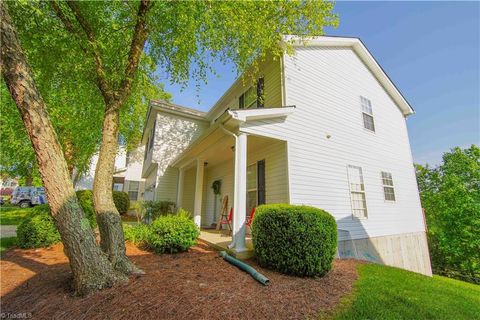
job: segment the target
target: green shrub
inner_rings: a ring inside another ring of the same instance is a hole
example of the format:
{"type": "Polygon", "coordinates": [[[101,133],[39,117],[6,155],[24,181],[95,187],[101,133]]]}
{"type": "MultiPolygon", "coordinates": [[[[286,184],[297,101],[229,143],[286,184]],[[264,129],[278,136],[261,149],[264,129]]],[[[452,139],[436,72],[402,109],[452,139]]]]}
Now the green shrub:
{"type": "Polygon", "coordinates": [[[161,216],[170,215],[175,213],[175,206],[176,206],[175,202],[169,201],[144,201],[142,205],[144,211],[143,214],[143,219],[147,224],[155,220],[161,216]]]}
{"type": "Polygon", "coordinates": [[[20,223],[17,229],[18,246],[22,248],[33,248],[46,247],[61,241],[60,236],[56,228],[52,217],[50,213],[50,209],[48,205],[38,205],[33,208],[31,213],[20,223]]]}
{"type": "MultiPolygon", "coordinates": [[[[80,204],[85,214],[89,221],[92,228],[96,228],[96,216],[94,208],[93,199],[93,194],[92,190],[77,190],[76,194],[80,204]]],[[[130,201],[126,192],[113,191],[113,197],[114,203],[116,207],[120,214],[123,214],[127,212],[130,205],[130,201]]]]}
{"type": "Polygon", "coordinates": [[[87,219],[88,219],[91,227],[95,228],[97,224],[96,221],[96,217],[93,202],[93,194],[91,190],[77,190],[76,193],[79,203],[83,210],[87,219]]]}
{"type": "Polygon", "coordinates": [[[149,227],[150,232],[147,237],[146,243],[149,248],[157,253],[176,253],[185,251],[196,243],[196,240],[199,235],[199,230],[193,220],[183,215],[169,215],[167,216],[162,216],[156,219],[149,227]]]}
{"type": "Polygon", "coordinates": [[[127,240],[141,247],[148,247],[147,242],[151,233],[151,231],[150,226],[144,224],[140,224],[132,225],[124,224],[123,228],[124,230],[124,234],[125,240],[127,240]]]}
{"type": "Polygon", "coordinates": [[[123,225],[125,239],[144,249],[151,250],[157,253],[175,253],[185,251],[196,243],[196,240],[199,235],[199,230],[191,218],[191,214],[183,209],[179,209],[176,215],[159,216],[152,224],[123,225]]]}
{"type": "Polygon", "coordinates": [[[262,205],[257,208],[252,225],[252,237],[256,257],[260,265],[287,274],[301,276],[323,276],[331,269],[337,245],[337,229],[335,219],[328,213],[320,209],[312,207],[280,204],[262,205]]]}
{"type": "Polygon", "coordinates": [[[128,195],[126,192],[118,191],[113,191],[113,200],[117,209],[118,210],[120,214],[125,214],[127,213],[130,206],[130,200],[128,195]]]}

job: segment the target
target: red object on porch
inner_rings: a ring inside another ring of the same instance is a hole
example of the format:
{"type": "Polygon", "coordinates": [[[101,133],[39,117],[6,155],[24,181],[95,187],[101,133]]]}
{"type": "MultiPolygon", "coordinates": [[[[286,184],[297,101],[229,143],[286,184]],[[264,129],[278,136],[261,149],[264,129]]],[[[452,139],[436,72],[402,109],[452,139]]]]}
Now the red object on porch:
{"type": "Polygon", "coordinates": [[[253,207],[249,217],[249,219],[246,224],[249,227],[251,227],[251,225],[253,221],[254,216],[256,209],[256,207],[253,207]]]}

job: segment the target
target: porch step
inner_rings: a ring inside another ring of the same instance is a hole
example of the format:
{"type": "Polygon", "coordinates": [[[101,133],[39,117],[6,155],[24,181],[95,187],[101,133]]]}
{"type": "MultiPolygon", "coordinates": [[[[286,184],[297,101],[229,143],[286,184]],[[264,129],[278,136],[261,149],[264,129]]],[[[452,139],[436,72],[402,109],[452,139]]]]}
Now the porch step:
{"type": "Polygon", "coordinates": [[[210,246],[216,250],[221,251],[227,251],[227,253],[233,256],[238,259],[243,260],[249,259],[253,257],[254,253],[253,246],[250,239],[247,239],[246,245],[248,250],[240,252],[237,252],[233,249],[229,249],[228,246],[232,240],[231,236],[226,235],[219,231],[207,230],[202,230],[200,233],[199,239],[205,242],[210,246]]]}

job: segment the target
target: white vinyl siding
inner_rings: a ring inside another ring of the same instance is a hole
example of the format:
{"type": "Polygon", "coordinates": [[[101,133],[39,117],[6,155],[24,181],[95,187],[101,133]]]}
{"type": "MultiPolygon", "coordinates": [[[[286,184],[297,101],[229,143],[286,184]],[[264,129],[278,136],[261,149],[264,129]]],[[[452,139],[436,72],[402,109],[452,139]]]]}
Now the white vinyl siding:
{"type": "Polygon", "coordinates": [[[176,201],[177,191],[178,169],[169,166],[162,173],[158,172],[156,187],[156,200],[163,201],[176,201]]]}
{"type": "Polygon", "coordinates": [[[395,194],[393,181],[392,174],[387,172],[381,172],[381,176],[384,193],[384,197],[386,201],[395,201],[395,194]]]}
{"type": "Polygon", "coordinates": [[[332,47],[326,48],[296,47],[294,57],[284,56],[285,76],[285,105],[296,105],[295,111],[285,119],[261,120],[243,124],[240,130],[253,134],[266,136],[287,141],[288,149],[288,170],[283,174],[288,175],[290,203],[311,205],[326,210],[336,218],[339,229],[346,230],[346,234],[353,239],[425,231],[405,120],[402,113],[378,81],[352,49],[332,47]],[[354,164],[362,168],[368,207],[368,219],[352,219],[352,210],[346,166],[354,164]],[[375,135],[363,129],[359,96],[364,96],[374,101],[375,135]],[[383,170],[395,173],[395,195],[397,200],[395,206],[386,203],[379,174],[383,170]]]}
{"type": "Polygon", "coordinates": [[[185,171],[184,180],[183,191],[182,202],[181,207],[192,214],[193,217],[194,204],[195,192],[196,170],[196,166],[192,168],[185,171]]]}
{"type": "Polygon", "coordinates": [[[352,210],[353,216],[357,218],[367,218],[367,207],[366,202],[365,187],[363,178],[362,169],[359,167],[348,165],[348,178],[350,191],[352,210]]]}
{"type": "MultiPolygon", "coordinates": [[[[152,153],[151,162],[157,165],[156,172],[155,191],[155,200],[161,200],[176,201],[177,187],[178,169],[170,166],[173,160],[191,144],[196,139],[202,134],[208,125],[206,121],[195,120],[185,116],[175,115],[163,112],[158,112],[156,117],[155,136],[152,153]]],[[[146,187],[150,187],[147,183],[146,187]]]]}

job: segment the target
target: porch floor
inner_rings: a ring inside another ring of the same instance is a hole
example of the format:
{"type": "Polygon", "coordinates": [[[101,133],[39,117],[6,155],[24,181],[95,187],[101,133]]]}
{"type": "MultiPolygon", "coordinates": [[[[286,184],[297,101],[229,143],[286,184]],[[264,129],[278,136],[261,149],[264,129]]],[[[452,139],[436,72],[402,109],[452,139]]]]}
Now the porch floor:
{"type": "Polygon", "coordinates": [[[247,234],[246,243],[247,251],[241,252],[237,252],[234,250],[228,248],[228,246],[232,241],[232,236],[228,234],[228,230],[201,229],[199,239],[207,243],[212,247],[217,250],[222,251],[226,251],[233,256],[239,259],[247,259],[253,257],[254,254],[252,241],[251,236],[247,234]]]}

